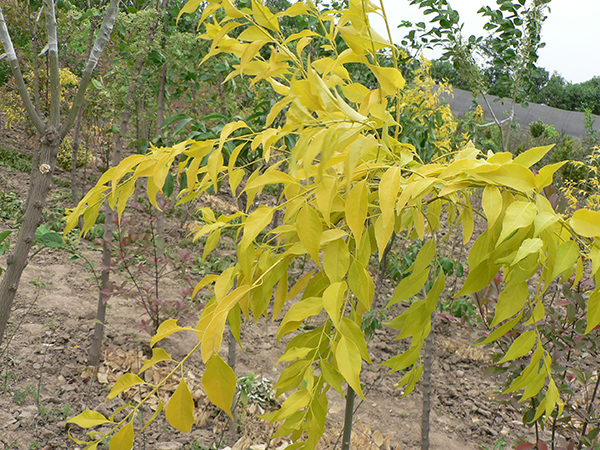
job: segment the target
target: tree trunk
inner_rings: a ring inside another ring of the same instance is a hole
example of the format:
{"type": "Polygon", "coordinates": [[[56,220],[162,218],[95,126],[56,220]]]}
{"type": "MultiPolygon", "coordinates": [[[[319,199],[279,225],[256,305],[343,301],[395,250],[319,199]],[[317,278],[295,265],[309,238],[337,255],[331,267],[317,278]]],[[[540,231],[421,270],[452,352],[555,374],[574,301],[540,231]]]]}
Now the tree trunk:
{"type": "Polygon", "coordinates": [[[52,169],[55,165],[60,143],[59,132],[54,128],[50,128],[42,137],[39,168],[32,171],[30,185],[30,201],[25,211],[17,240],[15,246],[7,259],[7,268],[0,284],[0,346],[3,339],[12,306],[20,281],[23,272],[28,262],[29,253],[35,238],[35,231],[41,223],[43,218],[43,208],[45,207],[52,177],[52,169]]]}
{"type": "Polygon", "coordinates": [[[98,301],[96,319],[94,329],[94,335],[91,347],[88,352],[88,364],[96,367],[100,363],[101,349],[103,340],[106,321],[106,315],[107,303],[109,296],[105,293],[109,289],[110,275],[110,268],[112,252],[113,212],[107,204],[105,206],[105,219],[103,243],[102,247],[103,251],[102,262],[101,283],[98,301]]]}
{"type": "Polygon", "coordinates": [[[429,436],[430,428],[431,397],[432,389],[432,379],[433,343],[434,336],[433,329],[433,317],[431,318],[432,324],[430,333],[425,340],[423,362],[422,385],[422,391],[423,395],[422,406],[421,435],[421,450],[429,450],[430,442],[429,436]]]}

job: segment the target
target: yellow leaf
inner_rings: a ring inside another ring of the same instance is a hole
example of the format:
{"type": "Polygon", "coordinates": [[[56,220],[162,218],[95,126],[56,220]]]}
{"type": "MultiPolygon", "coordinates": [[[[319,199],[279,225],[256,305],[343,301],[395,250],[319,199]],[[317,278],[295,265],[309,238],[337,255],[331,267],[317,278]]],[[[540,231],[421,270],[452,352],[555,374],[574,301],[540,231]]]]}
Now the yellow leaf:
{"type": "Polygon", "coordinates": [[[534,175],[530,170],[519,164],[505,164],[490,170],[482,166],[472,169],[465,170],[465,172],[483,180],[511,188],[521,192],[529,192],[536,188],[534,175]]]}
{"type": "Polygon", "coordinates": [[[516,324],[519,323],[522,317],[523,313],[522,312],[514,318],[504,324],[494,331],[488,335],[486,339],[475,345],[482,345],[487,344],[496,340],[503,336],[515,327],[516,324]]]}
{"type": "Polygon", "coordinates": [[[185,13],[191,13],[195,12],[198,8],[202,0],[189,0],[182,8],[179,12],[179,13],[177,17],[177,22],[181,16],[185,13]]]}
{"type": "Polygon", "coordinates": [[[502,195],[497,187],[492,185],[487,185],[484,190],[482,197],[482,206],[488,221],[488,228],[492,228],[499,216],[502,211],[503,205],[503,200],[502,195]]]}
{"type": "Polygon", "coordinates": [[[535,344],[536,340],[536,334],[535,330],[531,330],[523,333],[514,341],[509,349],[502,359],[497,363],[499,364],[513,360],[524,356],[530,352],[535,344]]]}
{"type": "Polygon", "coordinates": [[[338,328],[340,319],[342,312],[341,310],[343,305],[346,292],[348,287],[345,281],[341,281],[332,284],[326,288],[323,294],[323,306],[331,319],[335,327],[338,328]]]}
{"type": "Polygon", "coordinates": [[[346,199],[345,205],[346,221],[355,238],[357,246],[359,246],[361,237],[363,233],[365,220],[366,220],[368,208],[368,189],[364,180],[357,183],[350,191],[346,199]]]}
{"type": "Polygon", "coordinates": [[[463,239],[463,243],[466,244],[470,240],[474,230],[474,223],[472,209],[469,203],[468,207],[463,208],[462,219],[463,239]]]}
{"type": "Polygon", "coordinates": [[[287,362],[291,361],[295,359],[302,358],[306,357],[311,351],[315,351],[315,348],[303,347],[293,347],[286,350],[282,356],[280,357],[276,363],[276,365],[283,361],[287,362]]]}
{"type": "Polygon", "coordinates": [[[547,211],[542,211],[535,217],[534,222],[534,236],[539,236],[541,232],[545,230],[545,229],[559,221],[559,217],[556,213],[547,211]]]}
{"type": "Polygon", "coordinates": [[[240,35],[236,38],[240,41],[250,41],[248,42],[262,41],[266,42],[266,40],[271,40],[272,38],[269,33],[258,27],[254,26],[250,26],[240,33],[240,35]]]}
{"type": "Polygon", "coordinates": [[[256,0],[252,0],[252,9],[254,18],[258,25],[270,29],[274,31],[280,31],[279,24],[277,18],[274,14],[270,12],[269,8],[256,0]]]}
{"type": "Polygon", "coordinates": [[[529,295],[529,290],[527,282],[523,281],[515,286],[509,284],[499,295],[494,318],[490,326],[494,327],[504,320],[511,317],[522,309],[526,302],[529,295]]]}
{"type": "Polygon", "coordinates": [[[347,317],[343,317],[340,323],[339,330],[344,336],[355,343],[359,351],[361,358],[371,364],[372,362],[369,355],[367,345],[364,334],[359,324],[352,320],[347,317]]]}
{"type": "Polygon", "coordinates": [[[334,283],[342,280],[348,271],[350,263],[350,253],[346,242],[342,239],[336,239],[325,246],[323,253],[323,267],[328,277],[332,283],[334,283]]]}
{"type": "Polygon", "coordinates": [[[368,310],[370,309],[374,295],[374,283],[371,277],[360,261],[354,260],[350,266],[347,279],[350,288],[363,306],[368,310]]]}
{"type": "Polygon", "coordinates": [[[337,182],[336,177],[325,175],[317,186],[315,193],[316,203],[327,225],[331,225],[331,220],[330,220],[332,204],[336,195],[337,182]]]}
{"type": "Polygon", "coordinates": [[[586,209],[579,209],[573,213],[572,217],[570,220],[570,224],[574,231],[581,236],[586,237],[600,237],[600,213],[586,209]]]}
{"type": "Polygon", "coordinates": [[[498,246],[509,236],[518,229],[530,226],[533,222],[537,214],[537,210],[534,204],[523,201],[515,201],[508,206],[505,213],[502,225],[502,230],[497,242],[498,246]]]}
{"type": "Polygon", "coordinates": [[[382,177],[379,186],[379,199],[383,222],[383,226],[385,229],[394,216],[394,208],[398,197],[400,186],[400,182],[402,179],[400,167],[392,167],[385,172],[385,173],[382,177]]]}
{"type": "Polygon", "coordinates": [[[226,364],[218,354],[214,354],[209,360],[206,365],[204,374],[202,380],[203,387],[210,401],[225,412],[233,419],[231,411],[236,384],[236,377],[234,372],[230,366],[226,364]]]}
{"type": "Polygon", "coordinates": [[[66,421],[66,423],[73,423],[77,425],[82,428],[89,428],[111,422],[105,417],[101,413],[94,411],[90,410],[86,410],[76,416],[71,418],[66,421]]]}
{"type": "Polygon", "coordinates": [[[182,327],[177,324],[177,319],[168,319],[161,324],[158,329],[156,333],[151,340],[151,346],[153,346],[158,342],[163,339],[177,332],[185,330],[191,330],[191,327],[182,327]]]}
{"type": "MultiPolygon", "coordinates": [[[[182,378],[179,385],[173,394],[166,407],[165,415],[168,421],[173,427],[182,432],[186,433],[190,431],[194,422],[194,401],[184,378],[182,378]]],[[[207,365],[204,376],[205,378],[208,367],[207,365]]],[[[208,397],[212,400],[206,391],[208,397]]]]}
{"type": "Polygon", "coordinates": [[[285,316],[278,330],[277,335],[278,340],[283,336],[297,329],[306,318],[319,314],[323,308],[323,299],[320,297],[308,297],[300,301],[292,306],[285,316]]]}
{"type": "Polygon", "coordinates": [[[543,241],[538,238],[533,238],[529,239],[525,239],[521,244],[511,264],[514,265],[518,263],[526,257],[534,253],[539,253],[543,246],[543,241]]]}
{"type": "Polygon", "coordinates": [[[554,146],[554,144],[550,145],[532,148],[521,153],[513,160],[513,164],[518,164],[528,168],[534,164],[542,159],[554,146]]]}
{"type": "Polygon", "coordinates": [[[570,240],[562,243],[557,249],[556,260],[549,280],[547,281],[554,280],[559,275],[569,269],[572,270],[578,259],[580,252],[579,246],[574,240],[570,240]]]}
{"type": "Polygon", "coordinates": [[[539,193],[544,188],[550,185],[553,181],[553,177],[556,171],[564,165],[567,161],[564,161],[548,165],[541,168],[538,174],[535,178],[536,187],[539,193]]]}
{"type": "Polygon", "coordinates": [[[598,287],[590,294],[587,303],[587,310],[586,314],[587,320],[586,334],[593,330],[597,326],[600,324],[600,291],[598,287]]]}
{"type": "Polygon", "coordinates": [[[151,359],[145,361],[142,367],[139,372],[142,373],[146,370],[159,362],[166,361],[172,361],[172,359],[168,353],[164,349],[157,347],[152,349],[153,355],[151,359]]]}
{"type": "Polygon", "coordinates": [[[133,422],[129,422],[129,423],[123,426],[119,432],[114,435],[111,439],[109,445],[109,450],[130,450],[133,448],[133,444],[135,437],[133,425],[133,422]]]}
{"type": "Polygon", "coordinates": [[[376,76],[385,96],[395,95],[398,90],[402,90],[405,86],[405,82],[404,78],[399,70],[393,67],[381,67],[368,64],[369,67],[376,76]]]}
{"type": "Polygon", "coordinates": [[[354,342],[342,335],[335,349],[335,359],[339,370],[343,377],[357,394],[364,399],[364,395],[362,391],[360,380],[360,374],[362,363],[358,348],[354,342]]]}
{"type": "Polygon", "coordinates": [[[107,396],[110,399],[114,398],[121,393],[127,389],[131,387],[136,386],[142,384],[148,384],[136,375],[131,373],[126,373],[119,378],[107,396]]]}
{"type": "Polygon", "coordinates": [[[292,393],[285,401],[281,408],[273,413],[269,420],[280,421],[290,416],[308,405],[311,399],[310,393],[306,389],[302,389],[292,393]]]}
{"type": "Polygon", "coordinates": [[[317,265],[320,265],[319,255],[322,232],[322,224],[318,214],[310,205],[306,205],[298,212],[297,223],[297,231],[300,241],[304,246],[317,265]]]}
{"type": "Polygon", "coordinates": [[[244,233],[240,242],[240,248],[245,249],[249,247],[252,242],[258,235],[262,231],[269,225],[272,220],[273,214],[273,208],[263,205],[261,205],[246,218],[244,229],[244,233]]]}

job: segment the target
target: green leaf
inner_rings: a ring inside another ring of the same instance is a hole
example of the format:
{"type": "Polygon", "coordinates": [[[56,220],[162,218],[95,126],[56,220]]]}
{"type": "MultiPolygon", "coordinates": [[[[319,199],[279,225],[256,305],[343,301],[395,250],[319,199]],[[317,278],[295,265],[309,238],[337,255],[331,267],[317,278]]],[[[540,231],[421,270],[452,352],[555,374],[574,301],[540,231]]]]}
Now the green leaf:
{"type": "Polygon", "coordinates": [[[45,247],[52,248],[60,248],[63,242],[61,235],[55,232],[50,231],[44,234],[42,234],[39,240],[45,247]]]}
{"type": "Polygon", "coordinates": [[[530,352],[535,344],[536,340],[536,334],[535,330],[531,330],[525,332],[515,339],[511,346],[507,352],[504,356],[498,363],[499,364],[513,360],[524,356],[530,352]]]}
{"type": "Polygon", "coordinates": [[[360,373],[362,364],[362,360],[360,356],[359,350],[355,343],[351,340],[342,335],[335,349],[335,358],[339,371],[352,388],[360,397],[364,399],[364,395],[362,391],[360,380],[360,373]]]}
{"type": "Polygon", "coordinates": [[[111,390],[107,397],[110,399],[114,398],[125,390],[137,385],[148,384],[138,376],[134,374],[130,373],[126,373],[119,378],[111,390]]]}
{"type": "Polygon", "coordinates": [[[1,243],[15,230],[5,230],[7,231],[0,232],[0,243],[1,243]]]}
{"type": "Polygon", "coordinates": [[[572,217],[570,220],[570,224],[574,231],[581,236],[586,237],[600,237],[600,213],[598,212],[585,209],[579,209],[573,213],[572,217]]]}
{"type": "Polygon", "coordinates": [[[67,420],[66,423],[73,423],[77,425],[82,428],[89,428],[107,423],[111,423],[112,422],[100,413],[95,411],[90,410],[86,410],[74,417],[67,420]]]}
{"type": "MultiPolygon", "coordinates": [[[[236,377],[232,368],[224,362],[218,354],[214,354],[207,362],[202,380],[203,387],[210,401],[225,412],[233,419],[231,411],[232,407],[234,394],[236,386],[236,377]]],[[[193,424],[193,405],[191,419],[193,424]]]]}
{"type": "MultiPolygon", "coordinates": [[[[182,378],[179,385],[173,394],[166,407],[165,415],[168,421],[173,427],[182,432],[186,433],[190,431],[194,422],[194,402],[192,396],[184,378],[182,378]]],[[[210,398],[207,391],[207,396],[210,398]]],[[[206,378],[206,371],[204,376],[206,378]]]]}
{"type": "Polygon", "coordinates": [[[129,422],[129,423],[122,427],[121,430],[112,437],[109,444],[109,450],[130,450],[133,448],[133,444],[135,436],[133,426],[133,422],[129,422]]]}
{"type": "Polygon", "coordinates": [[[486,339],[475,345],[482,345],[487,344],[496,340],[505,335],[509,331],[514,328],[517,323],[519,323],[522,317],[523,313],[522,312],[514,318],[502,325],[498,328],[488,335],[486,339]]]}
{"type": "Polygon", "coordinates": [[[157,347],[152,349],[153,354],[151,359],[145,361],[142,367],[138,373],[142,373],[149,368],[158,363],[164,361],[172,361],[172,359],[168,353],[164,349],[157,347]]]}

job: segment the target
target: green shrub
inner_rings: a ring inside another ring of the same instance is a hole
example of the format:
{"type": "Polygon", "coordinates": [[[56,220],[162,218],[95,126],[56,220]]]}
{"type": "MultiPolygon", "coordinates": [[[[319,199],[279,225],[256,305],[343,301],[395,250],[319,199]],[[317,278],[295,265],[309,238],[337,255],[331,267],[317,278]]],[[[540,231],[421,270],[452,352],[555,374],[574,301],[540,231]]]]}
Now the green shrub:
{"type": "MultiPolygon", "coordinates": [[[[61,144],[57,162],[58,166],[68,171],[71,170],[72,149],[73,139],[69,137],[66,137],[61,144]]],[[[92,152],[88,149],[80,146],[77,153],[77,167],[81,167],[88,164],[92,159],[92,152]]]]}
{"type": "Polygon", "coordinates": [[[532,122],[529,124],[529,128],[531,136],[534,138],[538,138],[542,136],[545,132],[546,128],[546,126],[542,121],[538,120],[539,121],[532,122]]]}

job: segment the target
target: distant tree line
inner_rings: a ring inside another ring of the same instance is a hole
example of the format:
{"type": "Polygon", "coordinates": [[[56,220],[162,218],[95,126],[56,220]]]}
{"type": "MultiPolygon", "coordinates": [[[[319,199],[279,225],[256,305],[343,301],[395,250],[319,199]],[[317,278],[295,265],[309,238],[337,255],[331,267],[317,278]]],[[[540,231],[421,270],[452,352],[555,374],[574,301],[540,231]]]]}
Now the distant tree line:
{"type": "MultiPolygon", "coordinates": [[[[584,112],[588,110],[593,114],[600,115],[600,77],[596,76],[589,80],[579,83],[571,83],[555,71],[552,75],[544,68],[537,67],[529,77],[529,85],[526,91],[521,92],[518,100],[545,105],[565,110],[584,112]]],[[[434,60],[431,69],[432,76],[438,81],[447,80],[456,88],[468,90],[473,90],[468,81],[460,73],[448,60],[434,60]]],[[[499,69],[489,66],[483,71],[489,90],[489,94],[501,97],[509,97],[510,93],[506,75],[499,69]]]]}

